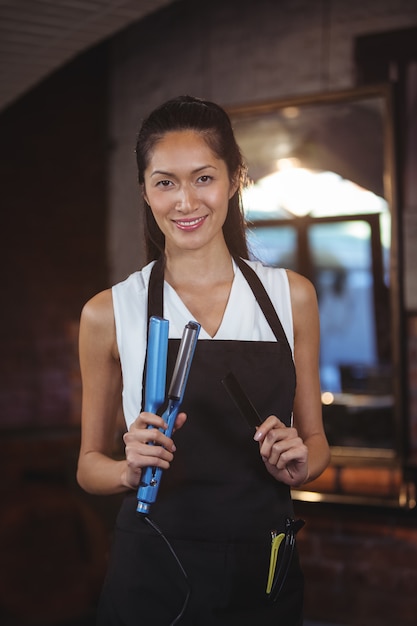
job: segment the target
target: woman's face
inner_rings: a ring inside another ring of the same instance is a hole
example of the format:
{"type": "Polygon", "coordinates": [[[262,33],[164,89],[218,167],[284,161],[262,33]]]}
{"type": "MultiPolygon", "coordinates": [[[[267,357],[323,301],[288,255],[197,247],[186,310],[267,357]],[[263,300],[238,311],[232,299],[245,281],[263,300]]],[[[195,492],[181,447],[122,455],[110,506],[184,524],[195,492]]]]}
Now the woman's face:
{"type": "Polygon", "coordinates": [[[167,252],[178,250],[194,250],[224,242],[222,229],[228,210],[228,203],[238,186],[231,182],[226,163],[215,155],[201,135],[197,132],[190,130],[169,132],[155,144],[148,166],[144,173],[144,198],[150,206],[157,224],[165,236],[165,248],[167,252]]]}

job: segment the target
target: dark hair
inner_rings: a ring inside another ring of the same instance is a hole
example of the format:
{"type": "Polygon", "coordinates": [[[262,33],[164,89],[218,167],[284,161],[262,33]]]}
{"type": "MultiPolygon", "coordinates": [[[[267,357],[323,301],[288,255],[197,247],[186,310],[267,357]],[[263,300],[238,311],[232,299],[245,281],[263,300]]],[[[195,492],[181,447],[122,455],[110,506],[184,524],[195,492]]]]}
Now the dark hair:
{"type": "MultiPolygon", "coordinates": [[[[144,173],[156,143],[167,133],[172,131],[193,130],[201,134],[213,152],[226,163],[230,179],[239,183],[237,190],[229,201],[228,212],[223,228],[226,244],[233,257],[249,258],[245,234],[245,225],[241,201],[241,189],[245,173],[245,168],[240,149],[236,142],[230,120],[226,112],[215,103],[188,96],[180,96],[165,103],[154,110],[143,122],[137,138],[136,153],[139,184],[144,184],[144,173]]],[[[145,201],[145,237],[147,262],[159,258],[164,252],[165,238],[155,220],[149,206],[145,201]]]]}

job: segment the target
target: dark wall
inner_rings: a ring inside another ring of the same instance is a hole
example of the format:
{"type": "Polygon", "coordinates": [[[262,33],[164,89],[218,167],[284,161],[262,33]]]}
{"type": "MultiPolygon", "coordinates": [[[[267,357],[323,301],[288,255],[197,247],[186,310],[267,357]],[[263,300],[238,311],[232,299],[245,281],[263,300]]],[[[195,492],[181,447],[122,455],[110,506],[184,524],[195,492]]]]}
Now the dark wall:
{"type": "MultiPolygon", "coordinates": [[[[305,579],[305,615],[310,619],[322,623],[341,626],[412,626],[416,625],[417,605],[417,596],[415,592],[417,583],[417,551],[416,516],[414,511],[367,506],[349,506],[342,504],[296,502],[296,513],[307,522],[297,537],[298,546],[305,579]]],[[[380,486],[376,481],[375,490],[380,486]]]]}
{"type": "Polygon", "coordinates": [[[0,391],[0,427],[64,424],[73,421],[73,393],[69,371],[72,367],[69,346],[74,344],[74,330],[83,303],[96,292],[106,286],[107,271],[106,266],[106,48],[100,47],[77,59],[0,115],[0,198],[1,206],[0,255],[2,302],[0,313],[1,352],[0,391]]]}
{"type": "Polygon", "coordinates": [[[102,503],[88,497],[75,485],[75,470],[79,446],[80,394],[77,348],[78,320],[84,302],[107,285],[106,224],[107,51],[104,45],[78,58],[43,83],[0,115],[0,257],[1,279],[0,340],[0,623],[11,626],[85,623],[93,609],[102,581],[108,544],[107,507],[112,507],[112,500],[102,503]]]}

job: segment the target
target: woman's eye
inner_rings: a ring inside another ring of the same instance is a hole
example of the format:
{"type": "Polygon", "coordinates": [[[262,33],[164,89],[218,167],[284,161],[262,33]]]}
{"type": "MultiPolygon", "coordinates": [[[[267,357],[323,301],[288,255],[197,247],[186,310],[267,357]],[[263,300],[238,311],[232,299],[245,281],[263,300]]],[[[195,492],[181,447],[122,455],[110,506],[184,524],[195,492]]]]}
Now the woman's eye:
{"type": "Polygon", "coordinates": [[[203,175],[199,177],[198,181],[204,183],[208,182],[213,179],[212,178],[212,177],[208,175],[203,175]]]}
{"type": "Polygon", "coordinates": [[[171,183],[171,181],[167,180],[162,180],[157,182],[157,186],[166,187],[168,187],[171,183]]]}

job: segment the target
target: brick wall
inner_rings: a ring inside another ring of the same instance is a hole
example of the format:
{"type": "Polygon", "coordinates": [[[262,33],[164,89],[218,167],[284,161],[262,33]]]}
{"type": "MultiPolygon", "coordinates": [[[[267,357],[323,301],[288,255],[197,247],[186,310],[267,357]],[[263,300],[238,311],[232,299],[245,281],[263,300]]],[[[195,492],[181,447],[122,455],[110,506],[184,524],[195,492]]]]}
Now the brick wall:
{"type": "Polygon", "coordinates": [[[106,237],[107,222],[106,173],[106,87],[107,73],[106,48],[102,47],[86,53],[0,115],[1,183],[0,267],[2,273],[0,385],[0,621],[4,626],[55,625],[90,614],[102,582],[108,545],[107,504],[87,500],[75,484],[76,459],[79,447],[80,387],[77,347],[78,323],[81,307],[87,299],[108,285],[106,237]]]}
{"type": "Polygon", "coordinates": [[[79,422],[79,407],[74,408],[74,392],[77,385],[74,358],[78,320],[83,302],[107,285],[106,216],[107,212],[106,181],[106,58],[104,49],[96,49],[46,81],[0,116],[1,175],[1,198],[0,265],[2,272],[2,295],[0,338],[2,354],[0,376],[0,427],[14,428],[44,425],[51,426],[79,422]]]}
{"type": "Polygon", "coordinates": [[[362,507],[349,507],[323,504],[313,505],[298,504],[297,513],[306,520],[306,524],[298,536],[299,549],[306,582],[306,614],[309,619],[320,620],[343,626],[414,626],[417,614],[417,598],[415,592],[417,581],[417,536],[415,514],[362,507]]]}

